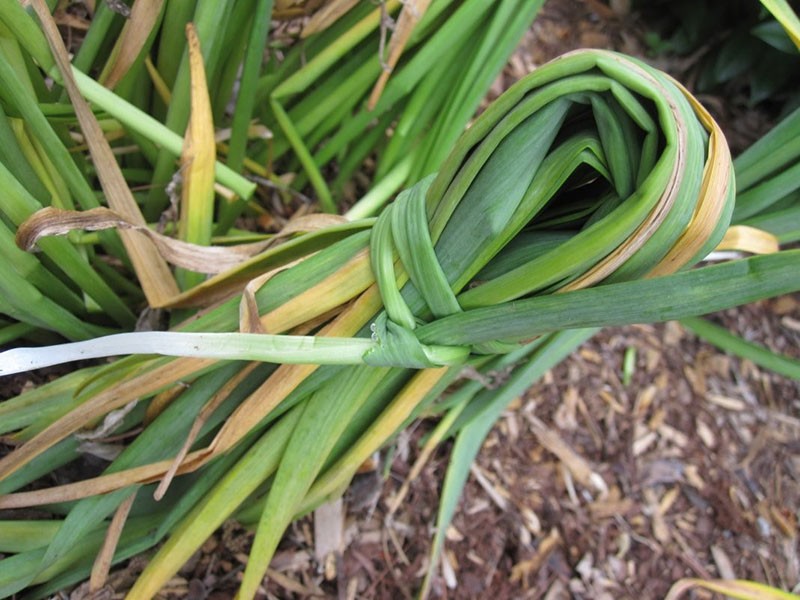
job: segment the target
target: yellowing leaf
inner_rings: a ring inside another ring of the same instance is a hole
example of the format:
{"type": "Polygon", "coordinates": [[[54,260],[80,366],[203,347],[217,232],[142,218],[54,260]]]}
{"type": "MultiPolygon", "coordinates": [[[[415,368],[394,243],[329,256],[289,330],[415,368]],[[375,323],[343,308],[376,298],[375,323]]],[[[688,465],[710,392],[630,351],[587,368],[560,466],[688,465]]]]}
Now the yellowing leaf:
{"type": "MultiPolygon", "coordinates": [[[[199,39],[193,24],[189,22],[186,26],[191,80],[191,110],[189,122],[187,127],[181,159],[183,182],[180,211],[179,236],[184,241],[201,245],[209,245],[211,240],[214,212],[214,170],[216,158],[216,144],[211,107],[199,39]]],[[[184,289],[202,281],[202,277],[190,276],[184,273],[184,289]]]]}
{"type": "Polygon", "coordinates": [[[358,0],[332,0],[314,13],[302,30],[301,37],[305,38],[329,27],[354,6],[358,3],[358,0]]]}
{"type": "Polygon", "coordinates": [[[767,254],[779,251],[779,246],[777,238],[771,233],[753,227],[742,225],[737,225],[731,227],[727,230],[723,239],[717,247],[717,251],[734,250],[756,254],[767,254]]]}
{"type": "Polygon", "coordinates": [[[652,277],[661,276],[675,272],[699,252],[713,231],[723,212],[731,190],[732,181],[732,168],[731,157],[727,142],[722,131],[705,108],[678,81],[672,80],[689,101],[699,120],[709,132],[708,155],[704,169],[700,195],[690,223],[666,255],[647,276],[652,277]]]}
{"type": "Polygon", "coordinates": [[[216,145],[211,108],[199,39],[193,24],[189,23],[186,27],[191,79],[191,114],[184,141],[181,163],[183,178],[183,191],[181,201],[181,212],[180,235],[184,240],[197,243],[209,243],[211,236],[211,221],[213,206],[214,163],[216,155],[216,145]]]}
{"type": "Polygon", "coordinates": [[[146,57],[144,61],[145,67],[153,83],[154,89],[164,104],[169,105],[171,98],[171,91],[153,63],[150,57],[146,57]]]}
{"type": "Polygon", "coordinates": [[[676,600],[686,592],[694,588],[702,588],[740,600],[800,600],[800,596],[779,589],[755,582],[746,580],[705,580],[688,578],[678,581],[669,591],[664,600],[676,600]]]}
{"type": "Polygon", "coordinates": [[[111,90],[122,79],[136,60],[157,22],[163,6],[164,0],[136,0],[132,7],[130,16],[126,21],[120,36],[100,77],[100,81],[111,90]]]}

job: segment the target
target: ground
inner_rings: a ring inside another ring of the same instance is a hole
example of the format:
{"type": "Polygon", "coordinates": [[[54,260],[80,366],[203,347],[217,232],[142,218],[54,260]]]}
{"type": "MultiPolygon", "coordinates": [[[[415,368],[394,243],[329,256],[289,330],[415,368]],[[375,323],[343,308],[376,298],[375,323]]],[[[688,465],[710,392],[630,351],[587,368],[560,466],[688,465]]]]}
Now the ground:
{"type": "MultiPolygon", "coordinates": [[[[483,446],[446,539],[444,564],[433,584],[432,596],[444,598],[646,599],[663,597],[673,582],[684,577],[731,577],[752,579],[791,590],[800,580],[797,516],[800,494],[800,384],[718,351],[675,323],[604,330],[543,378],[505,412],[483,446]],[[622,366],[626,353],[635,359],[627,377],[622,366]]],[[[332,526],[342,537],[341,552],[317,558],[326,551],[320,539],[315,543],[313,517],[296,522],[286,536],[263,590],[268,598],[317,597],[379,599],[414,598],[423,580],[450,445],[444,444],[428,462],[393,515],[388,511],[419,453],[419,441],[435,424],[423,420],[401,437],[390,453],[381,454],[372,470],[360,476],[346,496],[341,512],[335,506],[317,515],[317,526],[332,526]]],[[[634,16],[620,16],[599,0],[549,1],[493,91],[496,95],[512,81],[553,56],[578,46],[609,47],[641,56],[645,53],[634,16]]],[[[162,594],[166,597],[230,598],[246,561],[252,535],[232,521],[207,542],[162,594]]],[[[800,295],[767,301],[712,316],[744,337],[800,359],[800,295]]],[[[723,113],[718,98],[703,98],[726,126],[733,146],[745,147],[768,118],[757,112],[723,113]]],[[[107,597],[123,594],[147,558],[141,558],[111,576],[107,597]]],[[[711,593],[696,592],[696,598],[711,598],[711,593]]]]}

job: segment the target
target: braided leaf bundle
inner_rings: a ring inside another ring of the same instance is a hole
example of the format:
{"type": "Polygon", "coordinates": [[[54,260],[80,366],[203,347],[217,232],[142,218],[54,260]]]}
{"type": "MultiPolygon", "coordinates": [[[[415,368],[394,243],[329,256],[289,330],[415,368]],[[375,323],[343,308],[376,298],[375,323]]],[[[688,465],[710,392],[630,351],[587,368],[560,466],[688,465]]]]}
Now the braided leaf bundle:
{"type": "MultiPolygon", "coordinates": [[[[704,258],[722,237],[733,209],[734,186],[730,156],[718,127],[692,97],[667,76],[635,60],[611,52],[592,50],[572,53],[541,67],[494,102],[459,140],[439,171],[401,194],[378,218],[302,236],[253,258],[241,272],[261,269],[266,274],[234,297],[184,323],[177,332],[153,333],[147,352],[167,357],[128,357],[104,367],[86,369],[0,406],[4,429],[23,443],[0,464],[0,509],[70,502],[66,518],[40,526],[36,543],[20,546],[0,539],[0,551],[15,555],[0,561],[0,592],[11,593],[41,582],[40,595],[84,578],[102,541],[106,517],[116,512],[113,561],[122,560],[168,538],[130,593],[135,598],[153,596],[225,519],[233,515],[258,527],[239,596],[253,597],[283,532],[293,519],[343,491],[360,464],[455,382],[465,365],[478,370],[519,367],[504,395],[514,393],[591,332],[548,335],[559,330],[674,318],[708,311],[795,289],[791,256],[754,259],[664,277],[704,258]],[[80,453],[74,432],[127,405],[117,431],[144,428],[99,477],[47,489],[11,493],[80,453]]],[[[31,359],[26,349],[0,354],[0,363],[7,372],[31,359]]],[[[131,338],[115,335],[113,354],[124,354],[131,338]]],[[[463,415],[493,415],[477,405],[463,415]]],[[[489,390],[479,400],[492,404],[489,390]]]]}

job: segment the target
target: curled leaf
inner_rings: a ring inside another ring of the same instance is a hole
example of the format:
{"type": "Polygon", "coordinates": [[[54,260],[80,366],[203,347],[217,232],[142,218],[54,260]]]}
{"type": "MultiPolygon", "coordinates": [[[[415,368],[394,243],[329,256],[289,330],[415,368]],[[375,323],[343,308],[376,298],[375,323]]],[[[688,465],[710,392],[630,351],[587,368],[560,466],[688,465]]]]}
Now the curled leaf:
{"type": "Polygon", "coordinates": [[[101,207],[85,211],[69,211],[48,207],[38,211],[21,225],[16,236],[17,245],[26,250],[31,250],[39,239],[46,236],[63,235],[75,229],[91,231],[110,229],[134,230],[148,237],[157,248],[161,256],[171,264],[200,273],[212,274],[220,273],[237,266],[243,261],[268,247],[274,241],[270,240],[233,246],[202,246],[167,237],[152,230],[146,226],[137,224],[110,209],[101,207]]]}
{"type": "Polygon", "coordinates": [[[95,231],[109,229],[134,230],[148,237],[155,245],[163,258],[171,264],[200,273],[217,274],[233,269],[249,258],[295,234],[311,231],[333,224],[341,224],[345,219],[332,215],[310,215],[290,221],[282,231],[268,240],[229,246],[203,246],[171,238],[156,232],[146,226],[137,224],[108,208],[100,207],[84,211],[69,211],[47,206],[37,212],[19,226],[16,236],[16,245],[27,251],[32,251],[43,236],[64,235],[73,230],[95,231]]]}

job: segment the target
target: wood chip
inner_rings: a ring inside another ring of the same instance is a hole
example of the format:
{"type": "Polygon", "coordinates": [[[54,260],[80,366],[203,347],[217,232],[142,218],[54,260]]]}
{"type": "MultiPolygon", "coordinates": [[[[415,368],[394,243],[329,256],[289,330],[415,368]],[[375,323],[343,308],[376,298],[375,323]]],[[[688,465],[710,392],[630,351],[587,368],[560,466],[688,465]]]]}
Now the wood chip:
{"type": "Polygon", "coordinates": [[[579,351],[580,357],[586,360],[595,364],[603,364],[603,359],[601,355],[597,352],[587,347],[582,347],[579,351]]]}
{"type": "Polygon", "coordinates": [[[537,536],[541,533],[542,529],[540,519],[534,511],[524,506],[520,511],[523,521],[527,530],[534,535],[537,536]]]}
{"type": "Polygon", "coordinates": [[[641,478],[642,484],[649,487],[664,484],[674,484],[682,481],[685,467],[684,463],[680,459],[665,457],[655,458],[644,463],[641,468],[641,478]]]}
{"type": "Polygon", "coordinates": [[[580,503],[575,488],[572,475],[569,469],[562,462],[559,466],[561,473],[563,477],[565,487],[570,500],[575,507],[580,503]]]}
{"type": "Polygon", "coordinates": [[[700,476],[698,468],[696,465],[687,465],[685,468],[684,473],[686,481],[692,486],[701,491],[705,486],[705,480],[700,476]]]}
{"type": "Polygon", "coordinates": [[[517,441],[519,436],[519,428],[517,416],[517,413],[510,412],[504,416],[503,423],[506,427],[506,434],[509,441],[513,443],[517,441]]]}
{"type": "Polygon", "coordinates": [[[658,505],[658,509],[661,514],[666,515],[669,511],[672,506],[677,499],[679,495],[679,487],[673,487],[664,495],[658,505]]]}
{"type": "Polygon", "coordinates": [[[632,498],[622,498],[624,499],[609,501],[598,501],[590,503],[588,507],[593,520],[598,520],[610,518],[617,516],[626,516],[636,510],[637,505],[632,498]]]}
{"type": "Polygon", "coordinates": [[[649,431],[634,439],[632,446],[632,451],[634,456],[640,456],[651,446],[657,441],[658,437],[656,433],[651,431],[649,431]]]}
{"type": "Polygon", "coordinates": [[[631,547],[631,535],[624,531],[619,534],[617,545],[618,549],[615,557],[619,559],[624,559],[631,547]]]}
{"type": "Polygon", "coordinates": [[[305,586],[299,582],[292,578],[279,572],[275,571],[271,569],[267,569],[267,577],[286,590],[306,597],[317,595],[320,590],[305,586]]]}
{"type": "Polygon", "coordinates": [[[732,564],[728,556],[720,546],[716,545],[711,545],[710,549],[712,557],[717,568],[720,578],[728,580],[734,580],[736,577],[732,564]]]}
{"type": "Polygon", "coordinates": [[[558,434],[533,415],[527,415],[531,429],[541,444],[551,452],[557,456],[578,482],[587,487],[592,488],[604,494],[608,492],[607,484],[598,473],[594,472],[587,460],[574,451],[558,434]]]}
{"type": "Polygon", "coordinates": [[[458,582],[456,577],[457,561],[452,551],[447,550],[442,553],[442,561],[441,559],[443,577],[446,585],[449,589],[456,589],[458,582]]]}
{"type": "Polygon", "coordinates": [[[687,448],[689,441],[688,436],[682,432],[666,424],[661,424],[658,428],[658,434],[664,439],[672,443],[680,448],[687,448]]]}
{"type": "Polygon", "coordinates": [[[303,551],[283,551],[277,553],[269,565],[274,571],[287,572],[304,570],[308,568],[311,561],[311,556],[309,552],[303,551]]]}
{"type": "Polygon", "coordinates": [[[547,592],[543,599],[544,600],[569,600],[571,596],[568,591],[564,584],[560,580],[556,579],[550,587],[547,592]]]}
{"type": "Polygon", "coordinates": [[[781,325],[791,330],[796,332],[800,332],[800,320],[790,317],[786,316],[781,319],[781,325]]]}
{"type": "Polygon", "coordinates": [[[542,540],[533,556],[529,559],[520,562],[512,567],[510,582],[514,582],[524,580],[524,587],[528,588],[527,579],[529,575],[538,571],[552,552],[561,542],[561,538],[556,528],[552,528],[547,537],[542,540]]]}
{"type": "Polygon", "coordinates": [[[468,517],[484,511],[490,507],[490,504],[488,500],[481,498],[476,500],[465,509],[465,513],[468,517]]]}
{"type": "Polygon", "coordinates": [[[662,353],[657,350],[653,348],[647,348],[645,352],[645,368],[648,373],[651,373],[655,371],[660,367],[662,358],[662,353]]]}
{"type": "Polygon", "coordinates": [[[605,390],[601,390],[598,395],[613,411],[619,414],[624,414],[627,412],[625,406],[618,401],[612,394],[605,390]]]}
{"type": "Polygon", "coordinates": [[[579,398],[577,389],[573,386],[569,386],[563,396],[563,400],[556,410],[553,420],[558,428],[567,431],[574,431],[578,426],[576,415],[576,411],[579,398]]]}
{"type": "Polygon", "coordinates": [[[459,542],[464,539],[464,535],[460,532],[451,524],[447,529],[445,537],[449,541],[455,542],[459,542]]]}
{"type": "Polygon", "coordinates": [[[781,316],[790,314],[795,312],[800,311],[800,302],[790,295],[785,295],[774,299],[771,301],[772,309],[774,313],[781,316]]]}
{"type": "Polygon", "coordinates": [[[518,533],[519,539],[519,543],[520,547],[525,548],[530,547],[532,543],[533,538],[529,530],[523,525],[519,524],[516,529],[518,533]]]}
{"type": "Polygon", "coordinates": [[[773,521],[787,538],[794,539],[797,537],[797,520],[789,510],[781,510],[774,506],[770,506],[770,515],[773,521]]]}
{"type": "Polygon", "coordinates": [[[326,556],[323,567],[323,571],[324,577],[326,581],[334,581],[337,577],[337,553],[331,552],[326,556]]]}
{"type": "Polygon", "coordinates": [[[636,418],[642,418],[647,412],[655,399],[658,389],[656,386],[651,384],[638,394],[634,405],[633,416],[636,418]]]}
{"type": "Polygon", "coordinates": [[[738,412],[743,411],[747,408],[747,404],[742,400],[729,397],[717,394],[710,394],[706,396],[706,400],[710,403],[725,409],[738,412]]]}
{"type": "Polygon", "coordinates": [[[324,563],[330,554],[342,552],[343,548],[344,516],[342,498],[323,504],[314,511],[314,553],[316,558],[320,563],[324,563]]]}
{"type": "Polygon", "coordinates": [[[507,407],[507,410],[511,411],[515,411],[519,409],[522,405],[522,400],[519,396],[510,402],[507,407]]]}
{"type": "Polygon", "coordinates": [[[664,331],[664,335],[663,339],[666,346],[677,346],[685,336],[686,332],[677,321],[671,321],[666,323],[664,331]]]}
{"type": "Polygon", "coordinates": [[[644,490],[644,495],[648,505],[648,512],[650,513],[652,530],[655,538],[664,545],[671,540],[670,530],[659,507],[659,500],[652,488],[648,488],[644,490]]]}
{"type": "Polygon", "coordinates": [[[346,600],[355,600],[357,596],[359,584],[358,578],[354,577],[348,581],[346,589],[345,596],[346,600]]]}
{"type": "Polygon", "coordinates": [[[706,447],[713,448],[716,446],[716,438],[714,433],[711,429],[699,416],[695,421],[696,433],[706,447]]]}
{"type": "Polygon", "coordinates": [[[489,497],[502,511],[506,511],[508,506],[506,498],[510,497],[510,493],[504,489],[491,483],[482,470],[475,462],[470,468],[470,471],[476,479],[479,484],[486,492],[489,497]]]}
{"type": "Polygon", "coordinates": [[[666,418],[667,414],[664,408],[658,407],[654,412],[653,416],[649,419],[648,423],[648,427],[652,430],[656,430],[660,429],[666,418]]]}
{"type": "Polygon", "coordinates": [[[707,388],[705,375],[702,370],[693,368],[689,366],[685,366],[683,370],[685,376],[694,392],[698,395],[702,396],[707,393],[707,388]]]}

